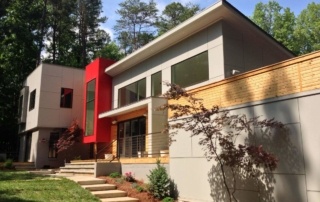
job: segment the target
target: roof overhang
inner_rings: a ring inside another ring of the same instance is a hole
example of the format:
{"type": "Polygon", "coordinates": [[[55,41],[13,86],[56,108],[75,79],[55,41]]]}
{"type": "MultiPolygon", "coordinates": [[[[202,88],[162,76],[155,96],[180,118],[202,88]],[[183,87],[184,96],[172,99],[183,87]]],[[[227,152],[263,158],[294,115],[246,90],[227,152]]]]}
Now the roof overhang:
{"type": "Polygon", "coordinates": [[[223,19],[239,26],[244,26],[248,27],[254,31],[260,32],[262,37],[267,37],[270,42],[275,44],[288,51],[288,55],[293,56],[291,52],[269,35],[261,29],[239,11],[230,4],[224,0],[221,0],[194,16],[190,18],[184,22],[160,36],[121,60],[117,62],[105,69],[105,73],[111,76],[115,76],[125,71],[147,59],[155,55],[180,42],[190,36],[202,30],[223,19]]]}

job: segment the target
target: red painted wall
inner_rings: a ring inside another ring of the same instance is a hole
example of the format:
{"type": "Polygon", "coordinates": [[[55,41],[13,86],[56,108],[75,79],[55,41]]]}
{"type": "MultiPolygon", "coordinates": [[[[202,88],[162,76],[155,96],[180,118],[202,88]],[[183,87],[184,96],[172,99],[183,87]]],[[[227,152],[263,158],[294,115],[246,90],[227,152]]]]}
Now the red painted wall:
{"type": "Polygon", "coordinates": [[[104,73],[106,68],[114,63],[114,61],[101,58],[97,58],[97,59],[90,63],[86,68],[85,75],[84,98],[85,102],[84,101],[84,106],[83,121],[84,131],[86,130],[85,126],[86,118],[86,96],[87,89],[86,91],[87,83],[92,80],[96,78],[95,95],[95,99],[94,120],[94,125],[93,134],[88,136],[84,136],[83,141],[85,143],[108,142],[110,142],[111,136],[111,119],[109,118],[98,119],[99,114],[106,111],[111,110],[112,100],[112,77],[104,73]]]}

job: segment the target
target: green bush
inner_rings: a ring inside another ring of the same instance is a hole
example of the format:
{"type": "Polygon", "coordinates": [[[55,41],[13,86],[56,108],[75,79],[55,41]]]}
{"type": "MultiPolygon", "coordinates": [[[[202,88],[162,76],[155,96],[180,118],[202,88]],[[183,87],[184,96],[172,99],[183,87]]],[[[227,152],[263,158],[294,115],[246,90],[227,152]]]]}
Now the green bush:
{"type": "Polygon", "coordinates": [[[8,159],[4,162],[3,167],[7,169],[12,169],[13,167],[13,163],[12,159],[8,159]]]}
{"type": "Polygon", "coordinates": [[[120,173],[116,172],[113,172],[109,174],[109,177],[114,178],[120,178],[122,175],[120,173]]]}
{"type": "Polygon", "coordinates": [[[162,202],[174,202],[174,199],[170,197],[167,197],[163,199],[162,202]]]}
{"type": "Polygon", "coordinates": [[[150,175],[147,176],[149,180],[149,190],[152,195],[159,199],[162,199],[169,196],[170,194],[170,180],[166,170],[164,166],[160,165],[160,161],[158,159],[157,162],[157,167],[154,169],[150,171],[150,175]]]}

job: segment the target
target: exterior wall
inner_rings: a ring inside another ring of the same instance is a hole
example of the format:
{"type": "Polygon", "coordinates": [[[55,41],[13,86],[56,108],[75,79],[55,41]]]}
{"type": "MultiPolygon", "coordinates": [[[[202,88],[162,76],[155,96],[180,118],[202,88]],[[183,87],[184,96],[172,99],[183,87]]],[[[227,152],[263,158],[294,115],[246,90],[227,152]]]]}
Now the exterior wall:
{"type": "MultiPolygon", "coordinates": [[[[210,83],[224,78],[223,48],[222,29],[222,23],[219,22],[191,36],[183,41],[160,53],[113,78],[113,108],[118,108],[118,89],[119,89],[141,79],[146,78],[147,84],[147,97],[151,96],[151,75],[162,70],[162,80],[165,81],[171,82],[171,66],[205,51],[208,51],[209,59],[209,80],[193,86],[193,88],[202,85],[210,83]]],[[[162,85],[162,91],[163,93],[167,91],[167,87],[162,85]]]]}
{"type": "MultiPolygon", "coordinates": [[[[104,72],[105,68],[109,66],[114,63],[114,61],[100,58],[98,58],[86,67],[85,80],[85,87],[83,88],[84,94],[84,100],[86,100],[86,89],[87,83],[96,78],[95,95],[94,122],[93,133],[94,134],[84,137],[84,143],[109,142],[111,137],[110,133],[111,121],[109,118],[99,119],[98,116],[101,113],[107,111],[111,109],[111,100],[112,90],[111,85],[112,79],[109,75],[105,75],[104,72]]],[[[84,114],[86,118],[86,102],[84,102],[83,106],[84,114]]],[[[83,119],[84,131],[85,129],[85,122],[86,122],[85,118],[83,119]]]]}
{"type": "Polygon", "coordinates": [[[27,131],[39,127],[64,128],[68,127],[72,120],[75,119],[79,120],[79,123],[82,123],[82,111],[81,109],[83,101],[83,92],[84,70],[66,67],[48,64],[42,64],[32,72],[25,81],[24,86],[29,86],[29,95],[27,107],[26,124],[25,131],[27,131]],[[66,108],[60,108],[61,87],[73,89],[73,102],[72,109],[66,108]],[[29,111],[30,97],[30,93],[36,89],[36,97],[34,109],[29,111]]]}
{"type": "Polygon", "coordinates": [[[267,40],[263,33],[259,32],[254,32],[251,28],[244,29],[241,27],[232,26],[230,23],[226,22],[223,25],[223,42],[224,46],[225,76],[228,77],[232,76],[232,70],[237,70],[241,73],[249,71],[259,67],[261,67],[279,62],[284,60],[289,59],[288,53],[283,52],[283,50],[278,48],[274,44],[267,40]]]}
{"type": "MultiPolygon", "coordinates": [[[[320,136],[316,133],[318,124],[317,117],[320,112],[319,104],[320,98],[320,51],[253,71],[194,90],[195,96],[203,99],[207,105],[217,104],[230,110],[232,114],[245,114],[249,117],[262,116],[261,120],[274,118],[285,124],[290,131],[285,134],[279,134],[266,137],[256,131],[256,144],[262,144],[264,148],[274,153],[279,159],[278,168],[272,173],[264,173],[264,179],[244,181],[238,179],[237,188],[237,195],[240,201],[304,201],[313,202],[318,201],[320,190],[320,178],[317,171],[320,165],[318,155],[320,151],[318,144],[320,136]]],[[[198,145],[199,137],[190,137],[188,133],[182,131],[175,137],[176,141],[170,148],[170,174],[177,186],[181,200],[190,201],[228,201],[226,194],[223,190],[222,182],[219,174],[219,170],[213,161],[208,162],[204,157],[203,149],[198,145]]],[[[238,142],[244,141],[244,136],[238,142]]]]}
{"type": "Polygon", "coordinates": [[[64,163],[66,160],[67,162],[75,158],[76,157],[81,156],[82,159],[85,159],[89,157],[89,149],[88,145],[84,145],[80,143],[76,143],[69,149],[62,152],[58,154],[57,158],[48,158],[49,152],[49,144],[50,134],[51,132],[55,132],[58,130],[52,129],[48,129],[42,128],[38,130],[37,130],[32,133],[32,137],[30,153],[30,158],[26,161],[30,162],[34,162],[37,169],[38,168],[41,168],[45,167],[43,166],[56,168],[61,166],[65,164],[64,163]],[[40,141],[43,140],[45,141],[40,141]]]}

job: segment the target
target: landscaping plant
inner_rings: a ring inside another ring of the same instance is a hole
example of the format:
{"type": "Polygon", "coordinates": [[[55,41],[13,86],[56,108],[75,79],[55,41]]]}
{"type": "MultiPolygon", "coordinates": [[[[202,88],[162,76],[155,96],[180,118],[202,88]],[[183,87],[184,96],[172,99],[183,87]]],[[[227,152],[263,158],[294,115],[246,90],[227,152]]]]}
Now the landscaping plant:
{"type": "Polygon", "coordinates": [[[157,160],[157,167],[150,171],[150,175],[147,176],[149,180],[149,189],[150,193],[154,195],[156,198],[161,199],[170,196],[170,179],[167,172],[165,167],[161,165],[160,164],[160,160],[157,160]]]}
{"type": "MultiPolygon", "coordinates": [[[[191,132],[191,137],[195,136],[199,136],[199,145],[203,147],[207,161],[214,159],[217,163],[222,175],[222,181],[226,190],[229,201],[238,201],[235,196],[236,186],[236,179],[237,173],[241,172],[244,176],[249,177],[258,178],[264,168],[265,171],[273,171],[277,166],[278,160],[275,155],[267,151],[260,145],[251,144],[250,141],[246,141],[242,144],[235,145],[237,137],[244,135],[249,138],[255,135],[252,129],[257,128],[269,134],[271,128],[285,129],[283,124],[272,119],[259,121],[258,117],[248,118],[244,115],[231,115],[228,110],[221,111],[217,105],[210,108],[206,108],[201,99],[196,98],[191,94],[187,92],[182,88],[175,84],[165,83],[171,88],[163,95],[169,100],[168,104],[161,106],[158,110],[169,110],[172,114],[170,123],[168,123],[165,132],[170,134],[170,145],[174,140],[174,136],[181,130],[191,132]],[[226,172],[227,168],[231,171],[232,184],[227,184],[227,176],[226,172]],[[185,99],[182,103],[174,100],[185,99]]],[[[162,186],[167,186],[167,179],[162,168],[158,168],[150,177],[150,181],[154,184],[152,188],[158,194],[160,189],[161,197],[165,195],[162,187],[157,187],[158,183],[161,177],[162,186]]]]}
{"type": "Polygon", "coordinates": [[[112,178],[120,178],[122,175],[118,172],[113,172],[108,175],[112,178]]]}

